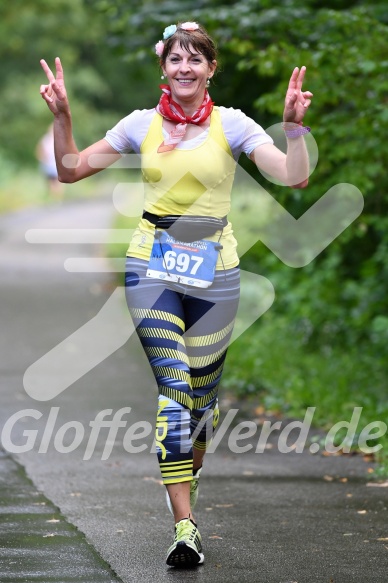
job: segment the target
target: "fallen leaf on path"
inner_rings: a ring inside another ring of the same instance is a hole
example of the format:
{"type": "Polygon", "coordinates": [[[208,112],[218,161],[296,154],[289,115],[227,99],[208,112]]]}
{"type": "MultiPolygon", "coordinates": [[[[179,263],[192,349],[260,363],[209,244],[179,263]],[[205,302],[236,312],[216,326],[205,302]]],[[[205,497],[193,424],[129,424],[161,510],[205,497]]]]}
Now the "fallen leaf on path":
{"type": "Polygon", "coordinates": [[[363,456],[363,460],[367,462],[371,462],[375,461],[375,457],[373,453],[369,454],[364,454],[363,456]]]}
{"type": "Polygon", "coordinates": [[[338,480],[342,483],[344,483],[348,482],[348,478],[344,477],[342,478],[341,478],[338,480]]]}
{"type": "Polygon", "coordinates": [[[61,521],[58,519],[53,519],[55,518],[48,520],[45,521],[48,523],[58,523],[61,521]]]}
{"type": "Polygon", "coordinates": [[[377,538],[378,541],[384,541],[384,542],[388,541],[388,537],[384,538],[385,537],[381,538],[377,538]]]}
{"type": "Polygon", "coordinates": [[[386,482],[368,482],[367,485],[369,487],[379,487],[383,488],[388,487],[388,481],[384,481],[386,482]]]}
{"type": "Polygon", "coordinates": [[[263,406],[259,406],[254,409],[254,414],[258,416],[263,415],[265,412],[265,410],[263,406]]]}
{"type": "Polygon", "coordinates": [[[212,539],[221,539],[223,538],[217,535],[212,535],[207,538],[212,539]]]}
{"type": "Polygon", "coordinates": [[[243,471],[243,475],[247,476],[251,476],[254,475],[254,472],[252,471],[245,470],[247,471],[243,471]]]}
{"type": "Polygon", "coordinates": [[[325,481],[332,482],[334,479],[334,477],[329,475],[324,475],[323,478],[325,481]]]}
{"type": "Polygon", "coordinates": [[[367,510],[358,510],[357,513],[361,515],[367,514],[367,510]]]}

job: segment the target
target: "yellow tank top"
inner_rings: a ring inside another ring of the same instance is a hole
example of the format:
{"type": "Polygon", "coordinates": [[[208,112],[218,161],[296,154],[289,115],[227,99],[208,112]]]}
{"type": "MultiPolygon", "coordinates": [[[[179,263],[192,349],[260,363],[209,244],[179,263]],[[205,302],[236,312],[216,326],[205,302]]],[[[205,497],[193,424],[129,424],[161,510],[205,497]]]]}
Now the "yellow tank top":
{"type": "MultiPolygon", "coordinates": [[[[175,215],[191,215],[210,216],[221,218],[227,215],[230,210],[230,200],[236,165],[235,161],[223,131],[219,109],[215,107],[211,113],[209,130],[205,139],[198,145],[190,149],[177,149],[164,153],[156,153],[163,140],[162,124],[163,118],[160,114],[156,113],[151,123],[147,134],[140,148],[145,199],[143,209],[158,216],[175,215]]],[[[237,243],[233,235],[231,223],[229,221],[224,229],[206,239],[220,242],[223,246],[215,269],[227,269],[238,266],[237,243]]],[[[132,238],[126,255],[149,260],[154,237],[154,225],[142,217],[132,238]]]]}

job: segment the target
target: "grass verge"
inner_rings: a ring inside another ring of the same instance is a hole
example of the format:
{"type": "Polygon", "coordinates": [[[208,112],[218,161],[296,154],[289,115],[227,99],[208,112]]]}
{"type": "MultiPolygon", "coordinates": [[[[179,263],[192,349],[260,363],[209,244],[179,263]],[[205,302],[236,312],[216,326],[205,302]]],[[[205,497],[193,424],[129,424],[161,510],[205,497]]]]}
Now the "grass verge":
{"type": "MultiPolygon", "coordinates": [[[[261,405],[265,411],[280,413],[288,417],[303,418],[308,407],[315,407],[313,426],[328,432],[336,423],[345,422],[356,421],[355,408],[363,408],[353,436],[347,437],[347,428],[338,426],[334,443],[348,445],[357,452],[361,432],[369,423],[384,425],[388,418],[388,403],[386,397],[386,364],[366,346],[360,346],[352,351],[342,351],[337,348],[320,352],[316,350],[312,351],[300,338],[287,318],[268,312],[230,346],[222,385],[240,398],[252,399],[256,406],[261,405]]],[[[367,441],[368,447],[379,446],[379,451],[375,454],[378,465],[375,476],[388,476],[388,436],[386,431],[383,436],[367,441]]],[[[371,428],[372,434],[377,431],[371,428]]]]}
{"type": "Polygon", "coordinates": [[[0,213],[4,213],[31,207],[37,207],[58,202],[60,200],[68,200],[79,198],[100,196],[112,192],[117,181],[113,181],[109,175],[98,175],[90,177],[86,180],[73,184],[64,184],[62,194],[60,199],[53,196],[49,193],[45,179],[38,170],[31,169],[21,170],[14,169],[16,171],[0,177],[0,213]]]}

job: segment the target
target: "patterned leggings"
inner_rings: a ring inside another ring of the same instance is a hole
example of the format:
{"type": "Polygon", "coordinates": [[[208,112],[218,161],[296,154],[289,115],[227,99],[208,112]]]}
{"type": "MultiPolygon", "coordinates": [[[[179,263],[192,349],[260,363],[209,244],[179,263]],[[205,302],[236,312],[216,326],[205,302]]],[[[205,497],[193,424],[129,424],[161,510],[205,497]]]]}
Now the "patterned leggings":
{"type": "Polygon", "coordinates": [[[147,262],[136,258],[127,257],[125,282],[127,303],[138,334],[153,371],[159,390],[156,430],[156,449],[164,484],[191,481],[193,473],[193,447],[204,451],[210,442],[219,417],[217,394],[225,358],[232,331],[239,300],[239,268],[217,271],[211,288],[203,289],[146,277],[147,262]]]}

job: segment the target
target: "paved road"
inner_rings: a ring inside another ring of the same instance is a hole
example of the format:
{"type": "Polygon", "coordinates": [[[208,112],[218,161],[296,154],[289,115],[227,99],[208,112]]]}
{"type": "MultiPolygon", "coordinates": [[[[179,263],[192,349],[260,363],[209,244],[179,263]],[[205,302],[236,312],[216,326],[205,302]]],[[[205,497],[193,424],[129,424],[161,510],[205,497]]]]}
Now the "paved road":
{"type": "Polygon", "coordinates": [[[86,540],[84,535],[64,518],[59,511],[34,485],[27,477],[23,468],[12,459],[8,453],[0,452],[0,582],[7,583],[42,581],[54,581],[64,583],[113,583],[121,581],[86,540]]]}
{"type": "MultiPolygon", "coordinates": [[[[0,422],[3,429],[3,447],[32,445],[31,451],[11,454],[26,470],[34,485],[62,514],[68,522],[84,533],[88,542],[123,582],[205,581],[272,583],[388,583],[388,488],[367,486],[367,463],[360,457],[326,457],[308,452],[281,454],[275,446],[262,453],[233,453],[228,446],[231,427],[214,453],[209,455],[202,477],[197,517],[205,546],[205,566],[185,572],[165,567],[164,558],[172,536],[173,524],[164,502],[164,494],[150,436],[141,435],[153,423],[157,389],[135,336],[129,338],[130,324],[122,294],[110,273],[70,273],[63,266],[68,257],[99,257],[102,246],[73,240],[68,244],[27,244],[24,233],[31,229],[107,228],[113,213],[110,199],[97,199],[20,212],[0,219],[0,293],[2,340],[0,357],[1,401],[0,422]],[[75,366],[81,372],[104,347],[110,355],[61,393],[46,401],[39,400],[65,383],[75,366]],[[96,436],[96,419],[99,413],[109,422],[115,414],[124,421],[116,436],[103,426],[96,436]],[[29,367],[59,344],[52,367],[45,374],[29,367]],[[22,382],[26,369],[35,371],[34,383],[27,374],[28,395],[22,382]],[[93,323],[100,321],[104,313],[105,335],[93,323]],[[107,311],[105,307],[114,293],[114,307],[107,311]],[[131,447],[144,448],[140,453],[127,452],[131,447]]],[[[29,580],[47,582],[52,580],[42,564],[42,577],[29,580]]],[[[224,399],[224,419],[231,405],[224,399]]],[[[258,434],[246,441],[257,446],[258,434]]]]}

